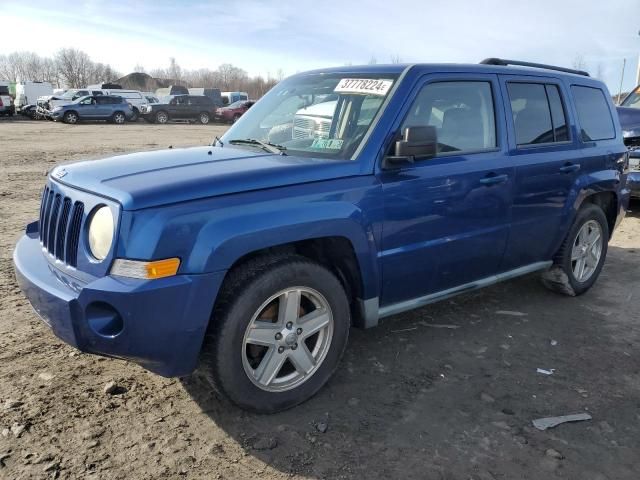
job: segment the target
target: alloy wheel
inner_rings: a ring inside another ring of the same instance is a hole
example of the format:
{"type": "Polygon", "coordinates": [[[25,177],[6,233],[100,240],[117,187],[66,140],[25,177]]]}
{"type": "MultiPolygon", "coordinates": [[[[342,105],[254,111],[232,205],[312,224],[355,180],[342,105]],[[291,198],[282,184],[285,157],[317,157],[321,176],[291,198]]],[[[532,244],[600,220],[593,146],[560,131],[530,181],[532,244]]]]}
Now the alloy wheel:
{"type": "Polygon", "coordinates": [[[594,220],[589,220],[580,229],[573,242],[571,256],[571,266],[574,277],[579,282],[583,283],[590,279],[596,270],[602,254],[603,246],[603,238],[602,229],[599,223],[594,220]]]}
{"type": "Polygon", "coordinates": [[[245,332],[242,347],[242,360],[244,369],[250,380],[261,389],[271,392],[279,392],[289,390],[299,386],[310,378],[318,369],[324,360],[331,346],[334,324],[333,316],[329,304],[322,294],[308,287],[293,287],[278,292],[262,304],[255,313],[245,332]]]}

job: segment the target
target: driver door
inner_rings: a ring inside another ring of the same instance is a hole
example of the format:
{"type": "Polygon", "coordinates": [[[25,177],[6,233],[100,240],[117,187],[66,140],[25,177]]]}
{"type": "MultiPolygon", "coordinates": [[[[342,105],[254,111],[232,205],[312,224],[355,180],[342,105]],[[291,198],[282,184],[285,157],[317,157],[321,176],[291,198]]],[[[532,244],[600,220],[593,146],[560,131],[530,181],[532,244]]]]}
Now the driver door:
{"type": "MultiPolygon", "coordinates": [[[[426,76],[416,88],[396,126],[398,133],[410,126],[435,126],[438,138],[437,154],[433,157],[382,169],[379,174],[384,194],[384,212],[381,260],[383,279],[381,303],[382,307],[469,284],[500,272],[509,232],[514,171],[508,157],[502,98],[496,75],[446,74],[426,76]]],[[[387,154],[393,154],[394,145],[390,145],[387,154]]]]}
{"type": "Polygon", "coordinates": [[[78,104],[78,112],[81,118],[91,119],[96,117],[98,108],[96,104],[96,101],[94,97],[87,97],[78,104]]]}

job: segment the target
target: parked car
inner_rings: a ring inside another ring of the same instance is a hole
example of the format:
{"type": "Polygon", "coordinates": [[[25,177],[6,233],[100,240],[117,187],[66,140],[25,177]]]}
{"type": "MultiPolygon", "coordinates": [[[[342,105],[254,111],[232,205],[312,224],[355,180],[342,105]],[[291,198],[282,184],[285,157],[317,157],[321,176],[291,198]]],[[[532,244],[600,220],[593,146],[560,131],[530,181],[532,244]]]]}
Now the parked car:
{"type": "Polygon", "coordinates": [[[241,100],[248,100],[248,96],[247,92],[221,92],[221,97],[223,105],[225,106],[241,100]]]}
{"type": "Polygon", "coordinates": [[[629,93],[617,108],[618,115],[620,122],[625,143],[630,149],[628,182],[631,190],[631,196],[640,198],[640,85],[629,93]]]}
{"type": "Polygon", "coordinates": [[[591,289],[603,268],[610,236],[623,218],[630,198],[626,178],[627,148],[606,85],[581,71],[491,58],[480,65],[379,65],[338,67],[295,75],[279,83],[212,145],[133,154],[55,167],[49,174],[43,194],[39,220],[28,225],[13,254],[19,286],[56,335],[83,351],[129,360],[163,376],[186,376],[197,368],[216,390],[243,408],[259,412],[276,412],[296,405],[314,395],[338,368],[351,327],[373,327],[384,318],[524,274],[543,272],[546,285],[564,294],[579,295],[591,289]],[[333,95],[337,101],[328,135],[295,138],[292,133],[297,112],[333,95]]]}
{"type": "Polygon", "coordinates": [[[147,104],[152,103],[159,103],[160,101],[158,97],[157,97],[153,94],[147,92],[142,94],[145,96],[146,102],[147,104]]]}
{"type": "Polygon", "coordinates": [[[24,82],[16,82],[16,98],[15,102],[16,110],[20,112],[25,107],[28,105],[36,105],[38,97],[53,95],[53,90],[52,85],[48,82],[41,82],[28,81],[24,82]]]}
{"type": "Polygon", "coordinates": [[[252,100],[239,100],[225,107],[216,108],[215,115],[216,120],[225,122],[234,123],[256,102],[252,100]]]}
{"type": "Polygon", "coordinates": [[[4,115],[13,116],[15,113],[15,108],[13,98],[10,96],[8,86],[0,85],[0,115],[4,115]]]}
{"type": "Polygon", "coordinates": [[[139,118],[141,106],[148,104],[148,100],[141,92],[134,90],[126,90],[117,88],[113,89],[99,89],[98,86],[103,85],[118,85],[114,84],[100,84],[93,88],[79,89],[70,89],[66,91],[61,95],[55,95],[43,96],[38,98],[38,106],[45,110],[51,111],[57,107],[70,104],[77,100],[89,95],[96,97],[103,95],[109,95],[122,97],[131,105],[132,115],[128,117],[129,121],[135,121],[139,118]]]}
{"type": "Polygon", "coordinates": [[[213,102],[209,97],[198,95],[176,95],[162,98],[161,103],[149,104],[144,107],[141,113],[143,118],[150,123],[157,123],[164,124],[170,121],[176,120],[197,121],[202,124],[208,124],[210,120],[214,116],[215,106],[213,102]]]}
{"type": "Polygon", "coordinates": [[[134,113],[132,107],[123,97],[112,95],[99,95],[95,96],[86,96],[78,99],[70,104],[57,107],[52,110],[49,115],[50,119],[56,121],[61,121],[71,124],[75,124],[81,121],[92,120],[106,120],[117,124],[121,124],[134,117],[134,113]]]}

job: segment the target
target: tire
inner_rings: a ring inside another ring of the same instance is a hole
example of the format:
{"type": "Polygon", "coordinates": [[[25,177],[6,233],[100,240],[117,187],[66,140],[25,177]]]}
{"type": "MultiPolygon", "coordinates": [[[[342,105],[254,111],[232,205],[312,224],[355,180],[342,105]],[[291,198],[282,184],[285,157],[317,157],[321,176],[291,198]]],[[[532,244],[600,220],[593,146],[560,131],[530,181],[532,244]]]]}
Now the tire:
{"type": "Polygon", "coordinates": [[[160,111],[156,113],[155,119],[155,123],[161,124],[165,124],[169,121],[169,117],[167,113],[164,111],[160,111]]]}
{"type": "Polygon", "coordinates": [[[132,109],[133,115],[129,120],[129,122],[137,122],[140,116],[139,111],[136,107],[132,109]]]}
{"type": "Polygon", "coordinates": [[[272,413],[288,409],[309,399],[326,383],[337,367],[346,347],[350,323],[350,309],[346,294],[338,278],[325,267],[300,256],[291,255],[284,257],[265,257],[252,260],[229,274],[215,308],[210,329],[205,338],[199,369],[214,389],[242,408],[259,413],[272,413]],[[321,329],[307,337],[304,328],[320,328],[322,323],[321,329]],[[290,305],[289,314],[280,314],[280,305],[290,305]],[[253,342],[251,336],[262,334],[257,344],[253,342]],[[275,374],[267,375],[265,366],[274,366],[271,370],[275,374]],[[309,318],[318,323],[313,327],[309,326],[309,318]]]}
{"type": "Polygon", "coordinates": [[[79,117],[77,113],[73,111],[69,111],[64,114],[63,119],[64,123],[73,124],[74,124],[78,123],[79,117]]]}
{"type": "Polygon", "coordinates": [[[581,295],[590,289],[597,279],[603,267],[608,249],[609,229],[607,219],[601,208],[593,204],[588,204],[581,207],[577,214],[572,226],[556,256],[553,267],[543,277],[543,281],[547,287],[554,291],[573,296],[581,295]]]}
{"type": "Polygon", "coordinates": [[[209,123],[210,121],[210,117],[209,113],[205,112],[201,112],[198,117],[198,122],[199,120],[200,124],[205,125],[209,123]]]}
{"type": "Polygon", "coordinates": [[[241,115],[239,114],[235,114],[233,117],[232,122],[230,122],[234,124],[240,119],[241,115]]]}
{"type": "Polygon", "coordinates": [[[114,112],[114,113],[111,118],[111,121],[116,124],[121,125],[125,123],[126,121],[126,116],[123,112],[117,111],[119,112],[114,112]]]}

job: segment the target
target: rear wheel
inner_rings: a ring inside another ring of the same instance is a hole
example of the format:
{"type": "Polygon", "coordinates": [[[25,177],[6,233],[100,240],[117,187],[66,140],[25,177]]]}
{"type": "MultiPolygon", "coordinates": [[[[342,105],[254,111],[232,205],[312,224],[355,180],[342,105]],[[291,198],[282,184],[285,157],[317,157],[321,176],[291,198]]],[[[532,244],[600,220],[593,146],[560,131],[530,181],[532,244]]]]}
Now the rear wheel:
{"type": "Polygon", "coordinates": [[[213,325],[203,348],[200,370],[215,388],[241,407],[261,413],[277,412],[294,406],[308,399],[322,387],[334,372],[346,346],[350,322],[349,303],[340,281],[326,268],[302,257],[293,256],[273,259],[257,259],[231,273],[212,319],[213,325]]]}
{"type": "Polygon", "coordinates": [[[77,113],[72,111],[71,111],[64,113],[63,120],[64,122],[70,124],[75,124],[78,122],[79,118],[77,113]]]}
{"type": "Polygon", "coordinates": [[[239,114],[234,114],[232,121],[232,123],[236,123],[239,119],[242,116],[239,114]]]}
{"type": "Polygon", "coordinates": [[[157,123],[161,124],[165,124],[169,121],[169,117],[167,113],[163,111],[158,111],[155,118],[156,122],[157,123]]]}
{"type": "Polygon", "coordinates": [[[593,204],[587,204],[579,210],[572,226],[556,258],[554,266],[542,277],[545,285],[555,291],[571,295],[580,295],[586,292],[596,281],[603,267],[607,251],[609,236],[609,229],[606,217],[601,208],[593,204]]]}
{"type": "Polygon", "coordinates": [[[199,115],[198,119],[201,124],[205,125],[209,123],[210,119],[210,115],[206,112],[201,112],[199,115]]]}

